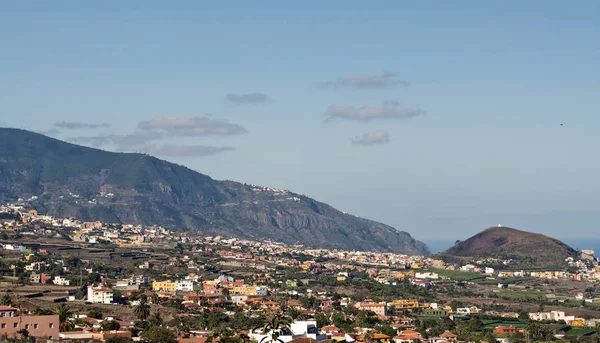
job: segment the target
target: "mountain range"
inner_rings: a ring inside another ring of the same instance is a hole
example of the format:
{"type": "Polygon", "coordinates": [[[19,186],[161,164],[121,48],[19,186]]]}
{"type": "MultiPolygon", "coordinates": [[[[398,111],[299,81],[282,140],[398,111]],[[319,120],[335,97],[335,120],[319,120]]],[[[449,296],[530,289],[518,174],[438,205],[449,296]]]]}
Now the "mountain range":
{"type": "Polygon", "coordinates": [[[85,221],[100,220],[104,222],[152,225],[159,225],[170,228],[193,229],[209,234],[261,240],[265,239],[320,248],[404,253],[411,255],[425,255],[430,252],[425,244],[412,238],[410,234],[380,223],[341,212],[326,204],[293,192],[229,181],[219,181],[185,167],[144,154],[112,152],[75,145],[39,134],[19,129],[0,128],[0,202],[4,203],[23,198],[38,197],[30,203],[39,212],[58,217],[73,217],[85,221]]]}

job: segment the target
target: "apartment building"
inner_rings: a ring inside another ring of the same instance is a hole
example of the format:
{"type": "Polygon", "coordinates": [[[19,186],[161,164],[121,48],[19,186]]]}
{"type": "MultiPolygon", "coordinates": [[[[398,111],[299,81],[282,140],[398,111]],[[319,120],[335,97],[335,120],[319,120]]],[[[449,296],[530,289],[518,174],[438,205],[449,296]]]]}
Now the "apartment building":
{"type": "Polygon", "coordinates": [[[100,286],[102,287],[88,287],[87,301],[93,303],[109,304],[113,302],[113,290],[110,288],[100,286]]]}

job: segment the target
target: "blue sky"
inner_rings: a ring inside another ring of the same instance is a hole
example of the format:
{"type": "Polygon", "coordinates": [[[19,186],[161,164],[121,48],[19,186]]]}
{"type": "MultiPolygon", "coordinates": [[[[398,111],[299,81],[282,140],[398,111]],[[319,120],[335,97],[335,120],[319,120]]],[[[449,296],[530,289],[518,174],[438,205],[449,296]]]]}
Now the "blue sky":
{"type": "Polygon", "coordinates": [[[149,152],[214,177],[289,189],[331,204],[342,210],[390,224],[421,239],[461,239],[497,223],[556,236],[593,237],[600,214],[597,197],[600,192],[599,170],[600,58],[600,2],[585,0],[570,5],[562,1],[439,1],[425,2],[283,1],[163,2],[81,1],[29,2],[9,1],[0,3],[0,77],[0,123],[4,125],[48,133],[54,137],[109,150],[149,152]]]}

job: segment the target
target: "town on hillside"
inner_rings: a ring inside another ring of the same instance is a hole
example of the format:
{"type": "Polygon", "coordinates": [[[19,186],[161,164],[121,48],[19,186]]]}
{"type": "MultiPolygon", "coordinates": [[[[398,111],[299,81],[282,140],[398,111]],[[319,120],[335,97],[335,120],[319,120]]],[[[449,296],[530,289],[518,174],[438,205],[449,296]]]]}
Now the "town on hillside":
{"type": "Polygon", "coordinates": [[[402,254],[320,249],[277,242],[204,235],[194,230],[172,230],[162,227],[81,221],[77,218],[57,218],[39,213],[28,206],[28,199],[0,206],[0,335],[5,342],[98,342],[121,343],[136,341],[155,343],[269,343],[344,343],[417,343],[500,342],[507,343],[549,341],[600,342],[600,267],[593,250],[583,250],[565,260],[563,265],[550,268],[526,268],[511,256],[488,256],[451,264],[435,256],[410,256],[402,254]]]}

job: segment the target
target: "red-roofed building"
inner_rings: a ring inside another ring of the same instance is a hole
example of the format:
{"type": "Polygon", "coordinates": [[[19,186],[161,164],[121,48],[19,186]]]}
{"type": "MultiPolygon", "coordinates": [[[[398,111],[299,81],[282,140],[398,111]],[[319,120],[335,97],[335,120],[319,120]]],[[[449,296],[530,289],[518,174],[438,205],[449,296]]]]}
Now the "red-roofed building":
{"type": "Polygon", "coordinates": [[[440,337],[450,342],[456,342],[458,336],[448,331],[446,331],[440,335],[440,337]]]}
{"type": "Polygon", "coordinates": [[[321,332],[327,335],[331,336],[335,334],[340,332],[340,331],[336,326],[332,325],[326,325],[328,326],[324,326],[321,328],[321,332]]]}
{"type": "Polygon", "coordinates": [[[514,326],[510,325],[511,326],[500,326],[496,327],[493,331],[493,333],[503,335],[508,335],[517,333],[521,332],[520,329],[514,326]]]}

